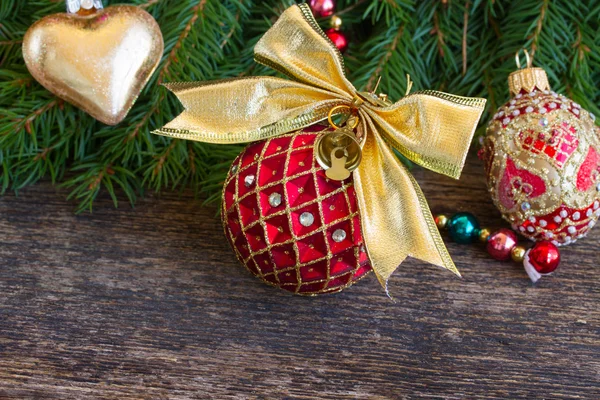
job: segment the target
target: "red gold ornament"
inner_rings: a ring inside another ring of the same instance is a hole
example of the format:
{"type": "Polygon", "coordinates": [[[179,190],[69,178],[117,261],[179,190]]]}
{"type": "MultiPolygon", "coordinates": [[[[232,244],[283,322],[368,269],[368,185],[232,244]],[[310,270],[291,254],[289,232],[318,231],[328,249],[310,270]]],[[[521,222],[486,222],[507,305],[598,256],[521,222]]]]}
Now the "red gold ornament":
{"type": "Polygon", "coordinates": [[[560,253],[557,247],[553,243],[546,241],[540,241],[534,245],[531,249],[527,250],[523,262],[525,269],[531,280],[535,283],[541,278],[541,276],[550,274],[556,270],[560,263],[560,253]]]}
{"type": "Polygon", "coordinates": [[[385,95],[358,91],[345,76],[344,59],[316,22],[307,3],[289,7],[254,47],[255,60],[285,74],[289,79],[262,77],[207,83],[184,82],[165,85],[178,96],[185,110],[155,134],[216,144],[252,143],[237,160],[225,185],[223,217],[227,235],[242,262],[254,273],[269,283],[300,294],[315,294],[339,291],[372,270],[388,294],[388,278],[409,255],[458,273],[438,232],[423,194],[416,181],[395,155],[394,150],[425,167],[458,179],[475,128],[484,106],[483,99],[458,97],[434,91],[410,94],[393,104],[385,95]],[[297,131],[326,120],[334,130],[318,137],[315,132],[297,131]]]}
{"type": "Polygon", "coordinates": [[[489,125],[480,155],[484,161],[488,187],[495,204],[514,229],[533,241],[548,240],[558,245],[569,244],[585,236],[594,225],[600,215],[600,129],[594,125],[595,117],[571,100],[550,90],[545,70],[529,66],[512,73],[509,78],[509,85],[513,98],[498,110],[489,125]]]}
{"type": "Polygon", "coordinates": [[[309,4],[312,12],[316,17],[328,17],[332,15],[336,7],[336,4],[334,0],[311,0],[309,4]]]}
{"type": "Polygon", "coordinates": [[[298,294],[309,295],[337,292],[349,286],[372,270],[365,249],[361,232],[360,219],[352,176],[342,182],[328,179],[314,156],[314,143],[319,134],[304,130],[249,145],[233,163],[224,187],[222,216],[225,232],[239,260],[255,275],[267,283],[298,294]]]}
{"type": "Polygon", "coordinates": [[[509,229],[502,228],[488,236],[486,247],[486,249],[492,258],[502,261],[509,260],[511,257],[511,251],[518,244],[518,239],[515,233],[509,229]]]}

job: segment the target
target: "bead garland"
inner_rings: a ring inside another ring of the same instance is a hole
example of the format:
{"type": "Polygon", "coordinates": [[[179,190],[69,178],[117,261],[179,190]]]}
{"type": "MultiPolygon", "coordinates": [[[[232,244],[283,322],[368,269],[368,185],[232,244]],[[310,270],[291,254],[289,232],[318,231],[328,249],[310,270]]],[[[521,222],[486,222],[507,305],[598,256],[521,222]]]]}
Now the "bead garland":
{"type": "Polygon", "coordinates": [[[454,242],[462,244],[469,244],[478,240],[486,245],[486,250],[491,257],[497,260],[504,261],[511,259],[515,262],[522,263],[526,272],[533,283],[537,282],[542,276],[550,275],[556,270],[560,262],[560,253],[556,245],[549,241],[537,241],[530,250],[518,245],[518,238],[514,231],[504,228],[491,232],[486,228],[481,228],[477,219],[473,214],[466,212],[459,212],[449,218],[442,214],[435,216],[435,222],[440,230],[446,229],[454,242]]]}

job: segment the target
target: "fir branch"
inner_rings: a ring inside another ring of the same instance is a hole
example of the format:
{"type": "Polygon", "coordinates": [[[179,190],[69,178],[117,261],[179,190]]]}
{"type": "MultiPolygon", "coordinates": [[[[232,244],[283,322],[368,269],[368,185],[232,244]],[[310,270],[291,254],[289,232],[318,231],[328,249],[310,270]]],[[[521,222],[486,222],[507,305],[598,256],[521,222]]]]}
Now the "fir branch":
{"type": "Polygon", "coordinates": [[[437,39],[437,46],[439,54],[442,58],[445,56],[444,48],[445,44],[444,39],[444,35],[440,28],[438,13],[437,10],[433,15],[434,28],[429,32],[433,35],[436,35],[437,39]]]}
{"type": "Polygon", "coordinates": [[[167,59],[158,76],[157,83],[160,84],[162,83],[164,78],[168,75],[169,68],[172,63],[177,61],[177,53],[181,47],[182,43],[188,36],[192,28],[200,16],[204,9],[207,0],[199,0],[197,4],[191,10],[192,15],[185,27],[180,34],[167,59]]]}
{"type": "Polygon", "coordinates": [[[539,15],[538,20],[537,18],[536,28],[533,34],[531,46],[531,55],[533,58],[538,47],[539,40],[549,3],[549,0],[544,0],[540,8],[539,15]]]}
{"type": "Polygon", "coordinates": [[[147,2],[139,5],[137,5],[141,8],[146,9],[160,2],[162,0],[148,0],[147,2]]]}
{"type": "Polygon", "coordinates": [[[32,134],[32,124],[34,120],[48,111],[55,107],[59,105],[59,100],[55,98],[44,105],[35,110],[30,114],[25,117],[14,120],[15,130],[20,131],[18,130],[24,129],[28,134],[32,134]]]}
{"type": "Polygon", "coordinates": [[[374,72],[369,79],[366,85],[366,90],[370,91],[374,89],[374,85],[381,75],[383,69],[386,65],[391,57],[397,49],[398,43],[404,32],[404,25],[401,25],[397,32],[392,41],[387,48],[385,55],[379,60],[377,67],[374,72]]]}
{"type": "MultiPolygon", "coordinates": [[[[74,107],[59,100],[34,81],[24,66],[21,51],[22,37],[32,22],[46,15],[64,11],[64,2],[54,0],[0,1],[0,190],[17,189],[46,177],[72,189],[70,198],[77,201],[79,211],[90,210],[96,195],[105,189],[117,206],[119,198],[124,197],[131,203],[146,190],[179,189],[190,187],[210,201],[217,200],[231,160],[240,152],[242,146],[218,146],[170,139],[153,135],[149,131],[166,123],[182,110],[176,97],[157,85],[165,81],[220,79],[241,76],[275,74],[268,68],[254,63],[252,49],[262,35],[295,0],[125,0],[151,12],[160,25],[165,41],[165,52],[159,66],[124,122],[115,127],[104,126],[74,107]]],[[[535,51],[534,64],[547,69],[553,89],[568,95],[594,113],[599,114],[600,46],[600,4],[578,0],[569,1],[527,0],[504,2],[493,0],[468,0],[419,2],[414,0],[337,0],[338,15],[343,17],[343,30],[350,39],[350,47],[345,56],[349,79],[360,89],[372,89],[378,77],[382,76],[381,90],[394,99],[403,97],[406,87],[405,74],[410,73],[416,89],[441,89],[461,95],[488,97],[487,114],[508,98],[507,75],[515,70],[514,53],[524,47],[535,51]]],[[[107,6],[124,0],[105,0],[107,6]]],[[[319,20],[326,29],[329,19],[319,20]]]]}
{"type": "Polygon", "coordinates": [[[463,76],[467,74],[467,52],[468,54],[467,41],[468,26],[469,16],[469,2],[468,0],[465,6],[463,27],[462,46],[462,64],[463,68],[462,72],[463,76]]]}

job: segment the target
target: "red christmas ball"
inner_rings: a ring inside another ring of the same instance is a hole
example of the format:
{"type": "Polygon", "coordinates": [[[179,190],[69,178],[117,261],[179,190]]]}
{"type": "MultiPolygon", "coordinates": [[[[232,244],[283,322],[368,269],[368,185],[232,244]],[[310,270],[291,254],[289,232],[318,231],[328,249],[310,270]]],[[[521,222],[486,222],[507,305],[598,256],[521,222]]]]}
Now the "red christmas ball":
{"type": "Polygon", "coordinates": [[[527,251],[523,262],[526,270],[532,281],[535,282],[543,275],[550,274],[556,270],[560,263],[560,253],[557,247],[552,243],[548,241],[539,241],[532,248],[527,251]]]}
{"type": "Polygon", "coordinates": [[[511,251],[516,245],[518,241],[516,234],[512,230],[503,228],[493,233],[488,237],[487,242],[486,249],[488,252],[494,259],[504,261],[511,258],[511,251]]]}
{"type": "Polygon", "coordinates": [[[326,33],[329,38],[334,44],[338,49],[340,52],[344,53],[346,50],[348,46],[348,41],[346,37],[343,33],[338,30],[335,29],[335,28],[331,28],[326,31],[326,33]]]}
{"type": "MultiPolygon", "coordinates": [[[[320,133],[305,130],[250,144],[234,161],[224,186],[222,216],[226,236],[240,261],[255,275],[267,283],[298,294],[309,295],[337,292],[349,286],[367,274],[372,269],[364,247],[357,201],[352,177],[343,181],[329,180],[314,157],[314,143],[320,133]]],[[[322,132],[329,129],[321,127],[322,132]]]]}
{"type": "Polygon", "coordinates": [[[489,125],[480,155],[485,163],[488,186],[494,203],[514,229],[534,241],[548,240],[558,245],[570,244],[585,236],[597,221],[600,214],[600,129],[594,125],[594,116],[566,97],[549,90],[542,90],[535,87],[530,91],[522,90],[497,111],[489,125]]]}
{"type": "Polygon", "coordinates": [[[332,15],[336,7],[336,4],[334,0],[311,0],[309,5],[313,14],[317,17],[328,17],[332,15]]]}

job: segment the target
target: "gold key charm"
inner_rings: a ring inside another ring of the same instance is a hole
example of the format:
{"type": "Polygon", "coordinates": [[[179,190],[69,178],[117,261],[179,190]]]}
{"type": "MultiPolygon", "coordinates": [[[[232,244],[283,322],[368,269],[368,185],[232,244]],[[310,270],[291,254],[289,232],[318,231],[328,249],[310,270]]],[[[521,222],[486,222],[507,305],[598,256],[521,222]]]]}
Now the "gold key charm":
{"type": "Polygon", "coordinates": [[[359,166],[362,156],[361,146],[354,132],[359,123],[358,117],[350,112],[339,126],[335,124],[332,118],[336,111],[342,109],[348,109],[352,111],[351,107],[347,105],[339,105],[334,107],[329,111],[328,118],[330,126],[336,130],[322,133],[315,143],[315,156],[319,164],[325,171],[327,178],[334,180],[341,181],[349,178],[351,173],[359,166]]]}
{"type": "Polygon", "coordinates": [[[325,171],[327,177],[334,180],[341,181],[346,179],[350,177],[350,171],[346,168],[346,164],[348,157],[348,152],[345,148],[341,147],[337,147],[332,150],[330,155],[331,167],[325,171]]]}

